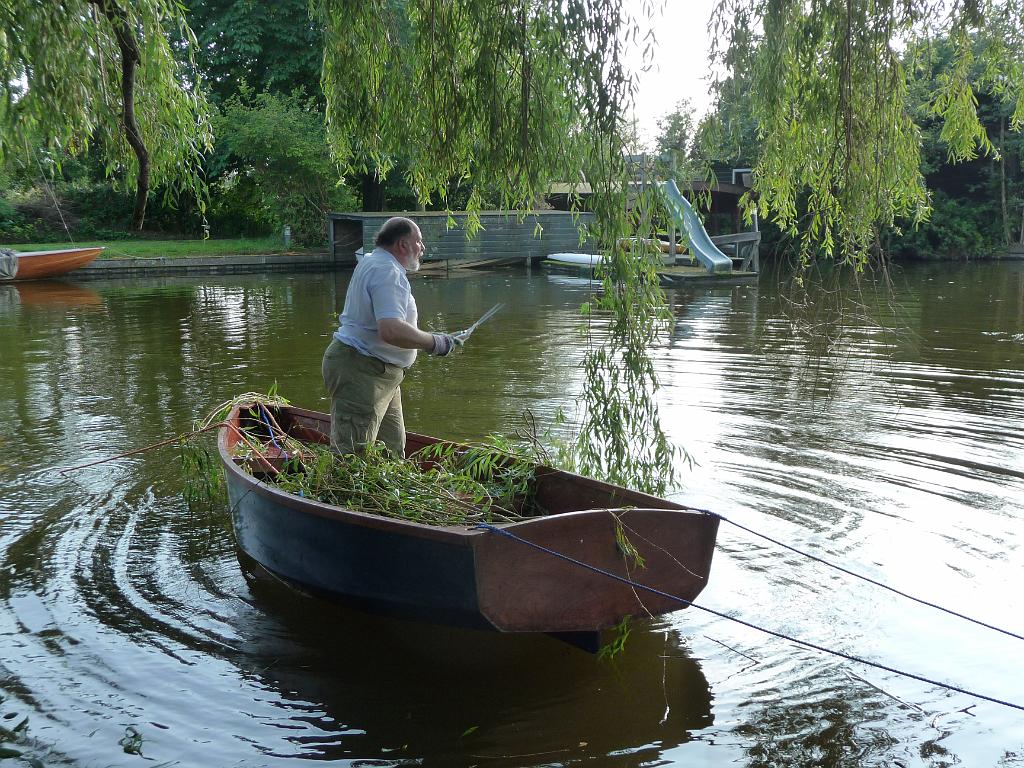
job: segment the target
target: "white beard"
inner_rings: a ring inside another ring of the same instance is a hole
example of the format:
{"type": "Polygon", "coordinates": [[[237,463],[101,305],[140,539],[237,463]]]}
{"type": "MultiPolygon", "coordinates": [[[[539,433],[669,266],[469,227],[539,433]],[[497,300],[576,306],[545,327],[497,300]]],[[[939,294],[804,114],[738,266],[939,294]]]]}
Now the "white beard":
{"type": "Polygon", "coordinates": [[[413,256],[411,262],[411,263],[407,271],[416,272],[420,270],[421,265],[421,261],[419,257],[413,256]]]}

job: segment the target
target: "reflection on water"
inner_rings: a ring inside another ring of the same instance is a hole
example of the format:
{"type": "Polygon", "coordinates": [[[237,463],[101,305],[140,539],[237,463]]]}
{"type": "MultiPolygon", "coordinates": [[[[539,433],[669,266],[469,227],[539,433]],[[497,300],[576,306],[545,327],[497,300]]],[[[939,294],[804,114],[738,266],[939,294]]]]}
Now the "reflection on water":
{"type": "Polygon", "coordinates": [[[100,308],[103,304],[102,296],[97,292],[85,286],[58,280],[37,280],[22,282],[0,283],[0,318],[7,316],[13,317],[21,307],[52,310],[55,314],[89,307],[100,308]]]}
{"type": "Polygon", "coordinates": [[[13,285],[18,294],[21,304],[32,306],[74,307],[99,306],[103,303],[102,295],[85,285],[57,280],[36,280],[17,283],[13,285]]]}
{"type": "MultiPolygon", "coordinates": [[[[343,299],[347,274],[185,279],[0,286],[0,511],[0,718],[28,719],[29,748],[50,763],[58,751],[76,765],[121,765],[133,760],[118,741],[136,728],[144,757],[186,765],[293,765],[300,760],[333,760],[352,765],[953,765],[1018,765],[1024,746],[1024,718],[1009,710],[796,648],[692,608],[634,630],[626,654],[611,666],[547,638],[509,638],[391,622],[324,605],[252,576],[238,563],[224,509],[186,510],[175,455],[170,448],[133,455],[63,477],[55,469],[131,451],[184,431],[214,406],[240,392],[277,386],[298,405],[324,408],[318,365],[343,299]]],[[[899,587],[1022,633],[1019,583],[1024,456],[1024,264],[915,266],[898,276],[894,296],[863,294],[834,343],[841,355],[816,358],[785,321],[791,310],[768,280],[757,286],[669,291],[678,326],[655,350],[664,425],[698,459],[676,496],[899,587]]],[[[416,430],[464,439],[508,429],[527,407],[544,423],[577,405],[583,344],[577,312],[590,281],[511,270],[457,280],[423,279],[414,284],[425,327],[463,328],[499,299],[510,307],[479,329],[460,358],[420,360],[404,387],[407,421],[416,430]]],[[[711,579],[700,603],[801,638],[1015,701],[1023,701],[1020,643],[898,599],[724,525],[711,579]]]]}
{"type": "Polygon", "coordinates": [[[514,637],[399,622],[365,615],[298,596],[283,586],[253,581],[253,604],[265,624],[268,616],[275,624],[248,638],[242,650],[264,684],[280,692],[293,719],[307,720],[309,702],[316,702],[319,733],[313,738],[307,728],[287,739],[304,756],[331,759],[397,752],[401,758],[427,754],[473,757],[504,765],[537,765],[622,750],[647,758],[657,757],[656,743],[675,746],[689,740],[688,732],[711,724],[709,689],[697,663],[678,647],[678,639],[668,630],[639,632],[631,652],[613,666],[545,637],[514,637]],[[587,702],[583,707],[566,707],[571,702],[587,702]]]}

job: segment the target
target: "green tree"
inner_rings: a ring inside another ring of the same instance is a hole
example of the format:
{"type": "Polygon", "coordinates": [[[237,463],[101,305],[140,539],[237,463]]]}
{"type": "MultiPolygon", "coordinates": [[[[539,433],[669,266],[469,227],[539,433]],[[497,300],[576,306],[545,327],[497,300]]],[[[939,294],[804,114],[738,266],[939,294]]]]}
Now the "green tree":
{"type": "Polygon", "coordinates": [[[999,98],[1012,106],[1011,125],[1018,131],[1024,121],[1024,44],[1024,2],[1020,0],[978,0],[950,5],[906,0],[829,0],[808,4],[799,0],[720,0],[711,27],[725,42],[715,52],[728,74],[749,73],[751,113],[758,127],[761,154],[755,170],[756,203],[763,217],[772,217],[789,232],[802,234],[804,263],[822,254],[861,263],[875,242],[880,227],[891,226],[898,216],[918,222],[928,215],[928,200],[920,165],[920,132],[906,106],[908,75],[899,42],[923,34],[947,34],[955,54],[930,93],[931,110],[942,120],[941,135],[954,158],[969,158],[988,148],[968,73],[975,59],[971,36],[984,40],[980,55],[987,81],[998,84],[999,98]]]}
{"type": "Polygon", "coordinates": [[[197,0],[189,4],[187,19],[196,36],[195,65],[212,94],[213,102],[222,103],[239,91],[240,84],[245,84],[255,91],[289,95],[300,89],[310,96],[318,96],[323,54],[323,35],[319,25],[310,15],[308,0],[280,0],[270,3],[253,0],[197,0]]]}
{"type": "Polygon", "coordinates": [[[712,109],[699,123],[695,132],[693,151],[695,156],[709,165],[719,165],[730,168],[753,167],[760,159],[761,145],[758,135],[758,126],[751,103],[750,84],[745,72],[738,72],[713,84],[714,100],[712,109]]]}
{"type": "Polygon", "coordinates": [[[239,161],[235,170],[222,176],[218,183],[221,197],[226,200],[241,198],[257,209],[251,213],[255,219],[274,225],[290,224],[300,243],[324,243],[326,214],[330,210],[352,208],[352,194],[343,184],[339,169],[324,150],[326,138],[322,115],[311,98],[307,99],[299,92],[288,95],[277,95],[267,92],[255,93],[243,86],[239,94],[229,98],[215,121],[215,130],[226,151],[239,161]]]}
{"type": "MultiPolygon", "coordinates": [[[[198,45],[194,64],[198,76],[209,86],[214,103],[223,104],[245,86],[256,92],[287,96],[299,90],[308,95],[311,107],[319,111],[323,120],[324,102],[320,85],[324,46],[323,28],[318,18],[311,17],[308,0],[284,0],[274,3],[259,3],[252,0],[198,0],[189,6],[188,21],[196,31],[198,45]]],[[[212,207],[223,213],[236,208],[252,190],[231,183],[246,171],[240,158],[229,153],[226,146],[236,143],[219,136],[212,153],[206,157],[206,170],[213,195],[229,194],[226,198],[211,201],[212,207]]],[[[363,210],[384,210],[388,204],[399,208],[416,203],[402,177],[380,178],[372,164],[366,163],[366,169],[350,170],[348,176],[361,194],[363,210]]],[[[362,82],[353,77],[345,82],[345,87],[358,92],[364,87],[362,82]]],[[[265,220],[265,210],[253,210],[252,220],[265,220]]],[[[222,122],[221,130],[231,127],[222,122]]]]}
{"type": "Polygon", "coordinates": [[[973,62],[965,74],[977,101],[977,112],[981,129],[975,142],[977,149],[971,156],[959,157],[951,151],[943,134],[944,124],[936,114],[933,95],[956,55],[954,41],[943,38],[915,41],[908,48],[906,57],[911,78],[906,108],[922,129],[922,172],[926,180],[933,212],[929,220],[895,238],[891,247],[896,254],[978,257],[1001,250],[1012,240],[1011,223],[1017,226],[1024,181],[1021,162],[1024,149],[1024,135],[1010,130],[1014,107],[999,96],[998,83],[988,83],[984,62],[985,39],[975,37],[973,44],[973,62]]]}
{"type": "Polygon", "coordinates": [[[676,103],[675,108],[657,121],[659,131],[656,141],[657,151],[659,155],[670,153],[676,154],[681,158],[689,155],[692,148],[695,133],[694,126],[692,105],[688,99],[683,99],[676,103]]]}
{"type": "Polygon", "coordinates": [[[93,141],[100,147],[108,175],[116,181],[127,178],[136,191],[132,227],[142,229],[150,186],[160,184],[173,195],[186,191],[201,197],[200,157],[210,142],[206,103],[197,86],[183,79],[183,71],[172,52],[171,34],[191,47],[194,42],[180,5],[172,0],[62,0],[58,2],[7,0],[0,4],[0,59],[5,67],[0,89],[0,161],[16,153],[31,153],[42,139],[58,159],[64,151],[78,153],[93,141]]]}

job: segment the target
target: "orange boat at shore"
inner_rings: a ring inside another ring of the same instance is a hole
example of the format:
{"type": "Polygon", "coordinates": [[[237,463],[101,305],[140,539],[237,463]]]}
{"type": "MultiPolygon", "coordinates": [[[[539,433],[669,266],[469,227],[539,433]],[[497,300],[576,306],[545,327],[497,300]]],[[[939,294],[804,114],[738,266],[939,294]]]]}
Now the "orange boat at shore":
{"type": "Polygon", "coordinates": [[[17,262],[13,277],[0,277],[0,281],[17,281],[47,278],[65,274],[89,264],[102,252],[103,247],[87,247],[56,250],[15,253],[17,262]]]}

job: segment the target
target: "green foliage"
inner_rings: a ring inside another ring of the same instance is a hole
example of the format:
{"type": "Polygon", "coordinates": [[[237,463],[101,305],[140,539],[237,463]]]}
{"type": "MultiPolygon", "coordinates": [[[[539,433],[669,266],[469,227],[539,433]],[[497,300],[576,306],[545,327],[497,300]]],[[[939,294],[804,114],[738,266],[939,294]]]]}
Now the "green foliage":
{"type": "Polygon", "coordinates": [[[894,257],[972,259],[995,255],[1000,248],[1001,234],[998,215],[994,215],[995,201],[990,200],[983,204],[972,204],[969,200],[951,197],[942,191],[937,191],[931,194],[933,212],[928,221],[893,238],[889,247],[894,257]]]}
{"type": "Polygon", "coordinates": [[[14,221],[19,215],[15,208],[8,200],[0,198],[0,226],[10,221],[14,221]]]}
{"type": "Polygon", "coordinates": [[[183,78],[183,69],[172,53],[171,36],[187,42],[185,55],[194,40],[184,20],[182,7],[173,0],[140,0],[120,6],[114,1],[67,0],[51,3],[11,0],[0,9],[0,58],[4,63],[4,76],[0,82],[0,162],[16,154],[29,154],[43,141],[58,162],[65,152],[78,155],[93,143],[99,148],[105,170],[116,184],[135,184],[139,161],[128,145],[121,119],[121,54],[108,10],[134,36],[143,59],[136,73],[135,108],[143,139],[149,149],[151,182],[173,197],[186,193],[197,199],[202,199],[201,157],[211,140],[205,100],[196,84],[183,78]]]}
{"type": "Polygon", "coordinates": [[[291,225],[294,238],[301,243],[324,244],[326,215],[331,210],[352,210],[354,198],[325,149],[326,140],[322,117],[314,102],[298,92],[283,96],[267,92],[256,93],[243,85],[239,93],[227,100],[214,122],[218,143],[228,154],[235,170],[222,176],[213,195],[218,201],[217,216],[222,217],[233,210],[245,210],[255,227],[291,225]]]}
{"type": "Polygon", "coordinates": [[[185,480],[183,495],[190,509],[205,504],[214,504],[227,501],[226,488],[218,460],[214,458],[207,447],[193,439],[194,434],[182,438],[179,444],[179,455],[185,480]]]}
{"type": "Polygon", "coordinates": [[[928,107],[930,112],[945,119],[941,123],[939,138],[948,147],[949,159],[953,161],[975,159],[980,152],[989,156],[995,151],[987,132],[978,117],[978,100],[974,88],[976,80],[972,76],[972,69],[975,62],[973,45],[965,30],[958,29],[951,41],[953,52],[946,67],[936,73],[931,81],[932,89],[931,99],[928,107]]]}
{"type": "MultiPolygon", "coordinates": [[[[13,217],[0,216],[0,238],[7,242],[55,241],[65,243],[70,239],[78,241],[87,239],[120,240],[138,235],[129,229],[134,197],[127,190],[113,186],[105,176],[103,157],[96,146],[77,155],[63,155],[56,161],[50,152],[38,149],[29,156],[12,159],[7,184],[0,189],[16,212],[13,217]]],[[[154,192],[155,199],[148,207],[146,222],[148,231],[178,234],[199,232],[202,213],[196,199],[187,197],[176,200],[158,187],[154,192]]]]}
{"type": "Polygon", "coordinates": [[[987,82],[998,83],[1002,100],[1014,104],[1013,124],[1019,128],[1024,115],[1022,74],[1024,5],[1020,0],[987,1],[952,5],[886,0],[827,1],[810,5],[794,0],[764,4],[760,0],[720,1],[712,20],[713,38],[727,41],[715,50],[719,61],[733,77],[748,72],[751,113],[757,125],[762,148],[755,172],[756,199],[747,200],[801,242],[804,265],[821,255],[863,266],[880,228],[891,226],[899,216],[917,224],[928,214],[928,201],[920,168],[920,129],[906,109],[908,75],[898,43],[921,33],[948,34],[955,43],[953,57],[930,91],[931,110],[942,122],[942,136],[953,158],[965,158],[992,149],[978,119],[975,94],[967,74],[976,56],[967,42],[974,34],[987,41],[978,54],[987,82]]]}
{"type": "Polygon", "coordinates": [[[30,219],[17,209],[15,205],[8,199],[0,198],[0,240],[6,243],[17,243],[28,242],[38,239],[41,233],[30,219]]]}
{"type": "Polygon", "coordinates": [[[382,0],[358,3],[324,0],[315,4],[326,34],[323,85],[327,100],[328,140],[338,160],[347,166],[389,173],[399,158],[408,158],[408,181],[422,202],[446,201],[451,179],[472,179],[474,192],[466,202],[470,209],[477,207],[485,189],[490,189],[499,208],[520,208],[541,197],[552,179],[578,179],[590,137],[595,141],[614,135],[629,82],[620,62],[624,42],[618,38],[621,3],[616,0],[585,0],[573,3],[484,0],[412,0],[404,3],[382,0]],[[581,129],[599,127],[601,136],[586,136],[581,129]]]}
{"type": "MultiPolygon", "coordinates": [[[[670,178],[684,180],[697,178],[701,171],[701,164],[696,158],[698,134],[694,124],[693,106],[688,99],[681,99],[672,110],[657,121],[659,133],[655,140],[654,155],[648,173],[648,178],[670,178]]],[[[667,217],[657,216],[659,226],[667,227],[667,217]]]]}
{"type": "Polygon", "coordinates": [[[751,102],[750,72],[741,70],[713,84],[715,99],[713,111],[703,118],[696,129],[693,150],[695,156],[710,166],[719,165],[729,168],[753,168],[761,156],[761,144],[758,134],[758,126],[751,102]]]}
{"type": "Polygon", "coordinates": [[[614,635],[611,640],[600,648],[598,652],[598,658],[602,661],[608,661],[616,657],[625,650],[626,644],[631,633],[630,617],[626,616],[614,629],[614,635]]]}
{"type": "Polygon", "coordinates": [[[676,104],[675,108],[657,121],[659,133],[656,139],[656,150],[659,155],[673,153],[682,158],[688,156],[693,143],[694,135],[693,108],[688,99],[683,99],[676,104]]]}
{"type": "MultiPolygon", "coordinates": [[[[254,179],[239,170],[221,177],[211,183],[209,205],[206,217],[211,233],[215,236],[236,236],[259,237],[272,234],[281,238],[282,217],[274,204],[273,198],[265,196],[264,190],[254,179]]],[[[323,245],[321,237],[316,245],[323,245]]]]}
{"type": "Polygon", "coordinates": [[[639,552],[626,535],[623,524],[617,518],[616,522],[615,537],[617,547],[623,555],[628,561],[632,561],[634,566],[640,568],[646,567],[645,561],[639,552]]]}
{"type": "Polygon", "coordinates": [[[933,212],[928,220],[893,237],[891,248],[896,255],[929,258],[975,258],[993,254],[1004,248],[1019,223],[1024,201],[1024,135],[1009,130],[1012,126],[1014,105],[1003,100],[1003,85],[990,82],[981,54],[989,43],[982,37],[974,38],[969,55],[959,50],[964,41],[947,37],[915,42],[905,54],[912,77],[908,94],[908,110],[922,128],[922,170],[930,190],[933,212]],[[936,115],[934,93],[947,88],[953,61],[962,62],[955,76],[965,79],[972,92],[981,133],[951,139],[947,124],[936,115]],[[1006,208],[1001,205],[1005,194],[1006,208]]]}
{"type": "Polygon", "coordinates": [[[658,192],[650,189],[628,212],[623,197],[627,186],[623,183],[592,199],[599,227],[599,242],[607,242],[607,258],[596,270],[602,282],[602,294],[593,301],[587,319],[589,350],[583,362],[586,412],[577,440],[575,462],[581,473],[604,478],[616,484],[630,486],[659,495],[674,483],[677,448],[671,445],[660,426],[656,398],[658,380],[648,350],[655,337],[672,328],[673,318],[665,304],[657,273],[661,265],[661,250],[653,245],[656,228],[653,214],[662,208],[658,192]],[[626,238],[610,239],[611,233],[628,232],[640,234],[642,247],[628,247],[626,238]]]}
{"type": "Polygon", "coordinates": [[[322,31],[310,16],[308,0],[276,0],[270,3],[251,0],[195,0],[188,5],[187,20],[195,33],[197,42],[194,65],[208,86],[215,103],[223,103],[239,93],[240,84],[246,84],[254,90],[285,96],[300,90],[308,94],[318,94],[323,52],[322,31]]]}
{"type": "Polygon", "coordinates": [[[288,402],[279,396],[276,381],[266,394],[247,392],[215,407],[181,442],[181,456],[186,479],[185,495],[190,505],[216,498],[222,491],[220,475],[205,449],[194,442],[196,437],[224,421],[235,405],[247,405],[255,427],[243,430],[236,454],[249,471],[260,474],[286,492],[351,509],[437,525],[449,525],[518,520],[542,512],[534,501],[536,465],[547,456],[535,440],[515,440],[493,436],[482,443],[465,446],[438,444],[428,446],[407,459],[392,457],[382,445],[370,445],[362,455],[334,453],[328,446],[298,441],[279,428],[273,409],[288,402]],[[282,456],[282,465],[268,474],[267,455],[282,456]]]}
{"type": "MultiPolygon", "coordinates": [[[[450,446],[431,446],[407,459],[394,459],[380,446],[368,446],[364,455],[336,454],[325,446],[289,443],[279,436],[291,456],[281,471],[268,477],[267,481],[289,493],[354,510],[433,525],[469,525],[479,522],[508,522],[522,519],[536,512],[532,504],[534,464],[488,445],[474,445],[465,453],[450,446]]],[[[250,470],[259,472],[261,451],[242,453],[251,460],[250,470]]]]}

